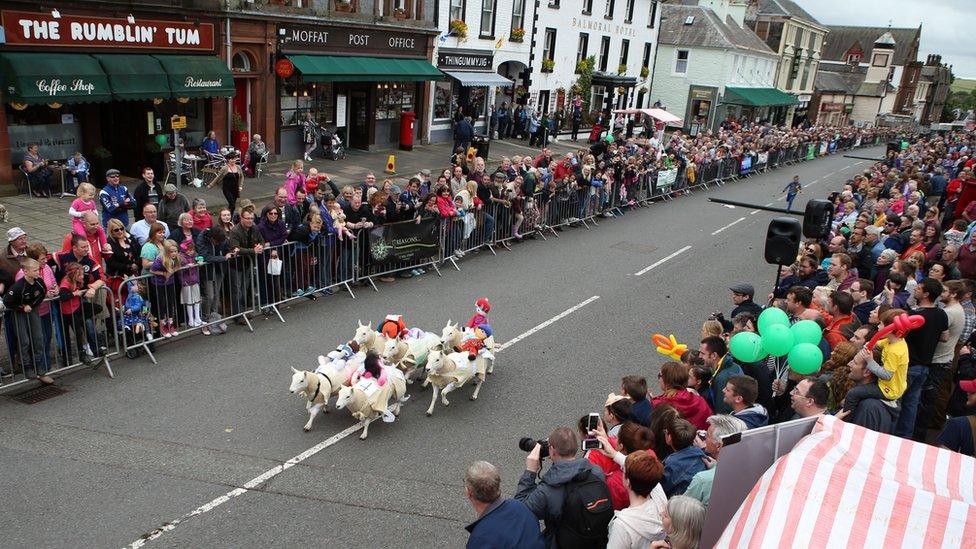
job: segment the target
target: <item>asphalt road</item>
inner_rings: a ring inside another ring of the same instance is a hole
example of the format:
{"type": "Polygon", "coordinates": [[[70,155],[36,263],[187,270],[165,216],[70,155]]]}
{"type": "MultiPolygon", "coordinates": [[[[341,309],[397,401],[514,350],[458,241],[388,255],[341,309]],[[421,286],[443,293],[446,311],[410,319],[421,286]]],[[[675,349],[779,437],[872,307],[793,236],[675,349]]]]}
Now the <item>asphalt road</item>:
{"type": "MultiPolygon", "coordinates": [[[[701,321],[710,311],[731,309],[728,285],[748,281],[760,289],[772,286],[776,268],[761,262],[766,223],[776,214],[710,204],[705,198],[719,196],[761,204],[783,205],[781,189],[795,172],[807,186],[797,205],[835,189],[869,163],[839,155],[797,165],[604,220],[594,230],[568,229],[559,237],[525,242],[508,251],[470,255],[455,269],[382,286],[379,293],[360,288],[356,300],[342,294],[284,309],[285,324],[275,318],[257,319],[254,334],[237,327],[224,337],[198,337],[158,349],[158,366],[144,359],[115,361],[115,381],[99,373],[74,375],[59,382],[71,392],[32,406],[0,398],[0,489],[4,503],[0,518],[0,544],[4,547],[127,547],[156,532],[145,547],[458,547],[467,540],[463,527],[474,517],[463,493],[462,474],[469,462],[483,458],[501,467],[504,493],[512,494],[525,461],[516,441],[523,436],[544,437],[554,426],[572,426],[581,415],[600,409],[607,393],[619,390],[619,377],[637,371],[656,388],[656,373],[664,358],[650,346],[651,332],[674,333],[680,341],[696,346],[701,321]],[[505,343],[595,296],[589,303],[502,349],[478,401],[469,401],[470,386],[453,393],[448,409],[438,403],[432,418],[424,417],[431,391],[414,386],[412,398],[395,424],[374,423],[365,442],[346,429],[355,423],[344,410],[318,417],[310,434],[301,430],[307,417],[300,398],[287,392],[292,367],[314,369],[317,355],[352,337],[358,319],[374,323],[387,313],[404,313],[409,324],[438,332],[448,319],[466,321],[480,295],[490,297],[496,341],[505,343]],[[347,436],[320,444],[343,431],[347,436]]],[[[859,151],[864,157],[881,154],[881,148],[859,151]]]]}

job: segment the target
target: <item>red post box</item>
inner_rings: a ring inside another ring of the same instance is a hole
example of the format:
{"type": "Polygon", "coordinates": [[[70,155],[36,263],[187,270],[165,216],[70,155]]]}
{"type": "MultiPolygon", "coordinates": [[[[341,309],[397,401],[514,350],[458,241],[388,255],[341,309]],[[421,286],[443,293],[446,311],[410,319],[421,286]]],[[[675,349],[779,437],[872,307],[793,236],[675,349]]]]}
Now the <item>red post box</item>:
{"type": "Polygon", "coordinates": [[[414,134],[414,125],[416,117],[416,113],[412,111],[401,111],[400,140],[399,149],[409,151],[413,150],[414,134]]]}

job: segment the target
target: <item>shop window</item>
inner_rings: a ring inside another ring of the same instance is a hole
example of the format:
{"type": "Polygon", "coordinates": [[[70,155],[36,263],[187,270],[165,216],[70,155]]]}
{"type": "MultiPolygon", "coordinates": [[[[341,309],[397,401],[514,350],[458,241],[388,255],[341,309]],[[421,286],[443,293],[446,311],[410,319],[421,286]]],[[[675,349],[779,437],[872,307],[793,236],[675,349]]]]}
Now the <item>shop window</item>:
{"type": "Polygon", "coordinates": [[[465,15],[465,4],[464,0],[450,0],[450,9],[449,20],[453,21],[457,20],[464,21],[465,15]]]}
{"type": "Polygon", "coordinates": [[[402,110],[407,109],[413,109],[414,105],[414,94],[415,88],[411,85],[406,85],[403,83],[391,82],[377,84],[376,114],[375,117],[378,120],[399,119],[402,110]]]}
{"type": "Polygon", "coordinates": [[[593,86],[591,92],[591,96],[590,109],[593,111],[600,111],[604,110],[606,97],[606,88],[603,86],[593,86]]]}
{"type": "Polygon", "coordinates": [[[487,98],[486,87],[478,86],[468,87],[468,105],[472,115],[472,119],[476,120],[484,116],[486,112],[486,104],[487,98]]]}
{"type": "Polygon", "coordinates": [[[283,126],[299,125],[307,112],[312,112],[314,119],[323,124],[334,124],[334,96],[332,83],[300,83],[298,77],[294,75],[286,79],[282,79],[280,89],[280,121],[283,126]]]}
{"type": "Polygon", "coordinates": [[[435,83],[434,92],[433,118],[442,120],[451,118],[453,113],[452,85],[452,81],[439,81],[435,83]]]}
{"type": "Polygon", "coordinates": [[[608,64],[609,58],[610,41],[610,37],[604,35],[601,39],[600,55],[599,62],[599,71],[606,72],[608,64]]]}
{"type": "Polygon", "coordinates": [[[496,0],[482,0],[482,7],[480,25],[480,37],[494,38],[495,24],[496,0]]]}
{"type": "Polygon", "coordinates": [[[250,55],[242,51],[237,51],[232,58],[232,72],[249,72],[253,70],[254,64],[252,63],[250,55]]]}
{"type": "Polygon", "coordinates": [[[687,73],[689,57],[689,50],[676,50],[676,57],[674,69],[674,74],[682,74],[682,75],[687,73]]]}

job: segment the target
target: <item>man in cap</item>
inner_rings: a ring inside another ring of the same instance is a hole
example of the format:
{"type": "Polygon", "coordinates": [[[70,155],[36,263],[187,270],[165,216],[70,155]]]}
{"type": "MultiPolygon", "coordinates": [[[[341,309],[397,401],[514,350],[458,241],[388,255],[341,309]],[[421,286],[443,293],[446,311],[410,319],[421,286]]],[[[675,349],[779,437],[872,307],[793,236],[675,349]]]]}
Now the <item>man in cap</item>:
{"type": "Polygon", "coordinates": [[[735,306],[729,318],[733,319],[742,313],[748,313],[757,319],[764,308],[753,301],[754,293],[754,288],[751,284],[743,283],[733,285],[729,288],[732,293],[732,301],[735,306]]]}
{"type": "Polygon", "coordinates": [[[120,184],[120,174],[119,170],[113,168],[106,171],[106,179],[107,183],[103,189],[99,192],[99,200],[102,205],[102,225],[107,228],[109,219],[118,219],[124,226],[128,226],[129,220],[127,210],[133,207],[134,201],[126,187],[120,184]]]}
{"type": "Polygon", "coordinates": [[[174,184],[166,184],[163,189],[164,195],[160,200],[158,206],[158,219],[162,222],[166,224],[171,231],[175,231],[179,230],[179,218],[182,213],[186,213],[190,211],[190,204],[185,195],[178,193],[177,188],[174,184]]]}

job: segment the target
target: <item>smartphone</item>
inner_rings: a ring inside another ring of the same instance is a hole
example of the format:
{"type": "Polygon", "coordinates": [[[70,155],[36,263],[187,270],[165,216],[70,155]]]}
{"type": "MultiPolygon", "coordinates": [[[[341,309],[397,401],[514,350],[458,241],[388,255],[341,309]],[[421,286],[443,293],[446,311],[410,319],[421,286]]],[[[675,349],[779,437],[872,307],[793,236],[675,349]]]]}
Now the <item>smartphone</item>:
{"type": "Polygon", "coordinates": [[[599,424],[600,415],[597,413],[589,413],[587,420],[587,431],[593,431],[597,429],[599,424]]]}
{"type": "Polygon", "coordinates": [[[582,451],[593,450],[598,450],[601,446],[600,441],[594,438],[586,438],[581,441],[581,447],[582,451]]]}

